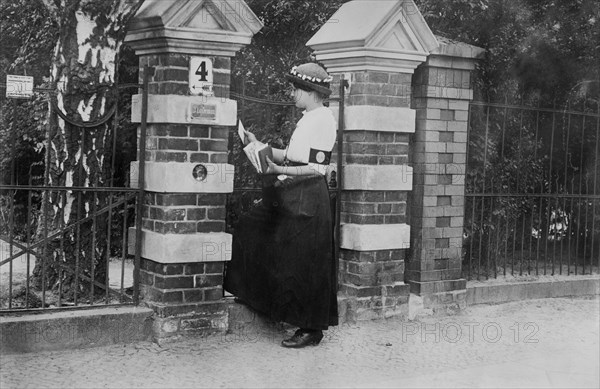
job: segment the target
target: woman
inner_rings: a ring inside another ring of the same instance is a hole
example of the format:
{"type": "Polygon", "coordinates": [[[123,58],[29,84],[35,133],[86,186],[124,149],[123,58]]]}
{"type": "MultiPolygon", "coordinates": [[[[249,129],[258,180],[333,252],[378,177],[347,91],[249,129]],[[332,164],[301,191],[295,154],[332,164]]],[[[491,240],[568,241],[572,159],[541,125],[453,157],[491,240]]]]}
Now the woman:
{"type": "MultiPolygon", "coordinates": [[[[332,227],[329,197],[325,176],[336,139],[336,125],[332,112],[322,103],[331,93],[329,86],[331,79],[325,70],[315,63],[308,63],[293,68],[286,76],[293,88],[292,92],[296,106],[305,110],[295,129],[285,150],[273,148],[273,161],[268,160],[268,168],[263,177],[263,199],[259,206],[241,217],[234,229],[232,260],[228,263],[224,283],[226,290],[251,307],[277,321],[283,321],[299,327],[292,337],[281,342],[284,347],[296,348],[319,344],[328,325],[338,325],[337,310],[337,277],[333,251],[332,227]]],[[[256,141],[256,136],[246,131],[246,138],[250,141],[256,141]]]]}

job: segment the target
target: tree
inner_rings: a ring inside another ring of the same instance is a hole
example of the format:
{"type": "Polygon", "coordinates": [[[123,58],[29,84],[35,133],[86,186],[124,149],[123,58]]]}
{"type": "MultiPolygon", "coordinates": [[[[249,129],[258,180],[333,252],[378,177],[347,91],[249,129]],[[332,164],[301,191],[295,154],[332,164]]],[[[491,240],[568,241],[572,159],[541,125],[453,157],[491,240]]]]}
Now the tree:
{"type": "MultiPolygon", "coordinates": [[[[48,164],[46,168],[50,186],[83,187],[108,185],[107,179],[110,175],[110,144],[113,135],[112,122],[83,128],[89,124],[102,122],[115,103],[117,94],[113,90],[117,57],[126,32],[124,27],[143,2],[139,0],[42,0],[59,31],[51,59],[50,83],[56,92],[51,99],[48,119],[49,125],[48,141],[50,145],[45,151],[48,164]]],[[[51,241],[47,250],[41,250],[45,265],[42,270],[41,261],[37,261],[34,273],[36,285],[51,289],[62,288],[64,297],[75,297],[93,289],[92,283],[81,281],[92,276],[101,284],[106,277],[105,244],[107,230],[98,226],[106,226],[105,213],[73,228],[65,228],[56,239],[51,241]],[[76,276],[74,269],[84,278],[76,276]]],[[[48,204],[41,213],[38,223],[38,240],[60,231],[66,226],[74,225],[81,219],[91,215],[107,203],[106,194],[79,190],[67,191],[44,191],[44,199],[48,204]]]]}

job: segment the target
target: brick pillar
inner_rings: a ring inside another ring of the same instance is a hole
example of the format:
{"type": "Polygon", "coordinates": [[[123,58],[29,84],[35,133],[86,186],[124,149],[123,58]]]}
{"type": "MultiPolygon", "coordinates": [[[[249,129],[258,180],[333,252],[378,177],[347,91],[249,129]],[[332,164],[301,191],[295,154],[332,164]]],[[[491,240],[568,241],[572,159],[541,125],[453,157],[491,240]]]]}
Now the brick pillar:
{"type": "MultiPolygon", "coordinates": [[[[174,0],[167,7],[159,0],[147,0],[130,27],[126,41],[134,48],[139,57],[141,71],[147,66],[150,73],[144,184],[145,195],[141,249],[141,293],[144,303],[155,310],[155,336],[162,337],[194,333],[207,333],[226,330],[228,325],[227,306],[223,297],[223,273],[225,261],[230,260],[232,237],[225,232],[226,194],[232,192],[234,167],[227,164],[229,131],[237,123],[237,103],[229,98],[231,57],[260,29],[261,24],[243,1],[238,1],[233,9],[225,2],[194,2],[174,0]],[[212,80],[212,93],[197,88],[198,74],[212,80]]],[[[135,95],[132,106],[132,121],[141,122],[141,95],[135,95]]],[[[135,234],[130,231],[130,254],[134,244],[135,234]]],[[[132,172],[137,171],[138,162],[132,164],[132,172]]]]}
{"type": "Polygon", "coordinates": [[[427,62],[417,68],[413,79],[414,93],[414,106],[417,112],[417,123],[411,155],[414,171],[414,187],[410,197],[411,231],[411,243],[412,251],[406,274],[412,292],[423,297],[424,307],[436,310],[451,308],[461,308],[465,307],[466,280],[462,278],[461,271],[464,212],[464,202],[469,102],[472,98],[471,73],[475,64],[475,58],[482,54],[483,49],[438,38],[441,46],[428,57],[427,62]]]}
{"type": "MultiPolygon", "coordinates": [[[[355,320],[405,315],[408,309],[409,286],[404,283],[405,262],[410,246],[410,228],[407,218],[407,197],[412,188],[412,168],[408,166],[409,135],[415,131],[415,111],[410,108],[412,73],[419,64],[425,61],[428,51],[437,46],[436,40],[412,1],[357,1],[345,3],[307,44],[315,50],[316,58],[326,66],[338,84],[342,73],[350,84],[344,109],[345,125],[341,204],[340,281],[339,299],[341,320],[355,320]],[[364,26],[361,30],[356,30],[355,25],[364,26]]],[[[337,111],[336,102],[331,105],[337,111]]]]}
{"type": "MultiPolygon", "coordinates": [[[[409,139],[410,125],[405,128],[403,123],[414,123],[414,112],[410,110],[411,74],[366,70],[345,72],[350,85],[346,98],[345,111],[346,125],[343,146],[343,190],[341,200],[341,235],[339,264],[340,312],[346,320],[358,320],[406,314],[409,288],[404,282],[405,259],[408,253],[410,228],[407,224],[407,196],[412,187],[412,172],[408,164],[409,139]]],[[[339,82],[339,75],[335,75],[335,85],[339,82]]],[[[333,109],[338,110],[334,103],[333,109]]]]}

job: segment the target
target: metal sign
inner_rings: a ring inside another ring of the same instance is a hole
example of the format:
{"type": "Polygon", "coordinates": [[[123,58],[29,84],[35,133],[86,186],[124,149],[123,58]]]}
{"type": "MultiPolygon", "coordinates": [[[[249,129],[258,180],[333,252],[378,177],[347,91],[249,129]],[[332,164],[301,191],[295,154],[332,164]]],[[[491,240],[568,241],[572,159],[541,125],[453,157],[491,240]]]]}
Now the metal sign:
{"type": "Polygon", "coordinates": [[[6,98],[22,98],[27,99],[33,96],[33,76],[7,75],[6,78],[6,98]]]}
{"type": "Polygon", "coordinates": [[[215,121],[217,116],[217,109],[216,105],[212,104],[195,104],[191,103],[190,106],[191,121],[198,121],[202,122],[211,121],[215,121]]]}
{"type": "Polygon", "coordinates": [[[213,88],[213,70],[212,61],[210,58],[202,57],[190,57],[189,78],[189,90],[192,95],[212,96],[214,95],[213,88]]]}

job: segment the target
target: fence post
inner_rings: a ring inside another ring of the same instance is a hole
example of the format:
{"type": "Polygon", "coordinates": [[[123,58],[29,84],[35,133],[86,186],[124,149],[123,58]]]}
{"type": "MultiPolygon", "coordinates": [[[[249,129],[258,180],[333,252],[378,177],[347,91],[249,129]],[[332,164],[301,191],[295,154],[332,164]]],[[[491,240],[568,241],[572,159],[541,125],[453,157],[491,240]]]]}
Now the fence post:
{"type": "Polygon", "coordinates": [[[344,110],[344,123],[343,154],[341,162],[341,180],[342,194],[338,204],[341,208],[339,271],[340,291],[338,297],[340,321],[348,321],[406,315],[408,309],[409,287],[404,282],[405,260],[409,250],[410,229],[407,212],[407,197],[412,188],[412,168],[408,166],[409,136],[415,129],[415,111],[410,107],[412,73],[417,66],[426,60],[428,53],[438,45],[436,40],[413,2],[381,0],[366,1],[358,0],[345,3],[306,44],[314,49],[317,60],[323,63],[334,77],[334,85],[346,79],[349,85],[344,107],[331,106],[332,110],[344,110]],[[358,31],[356,24],[364,27],[358,31]]]}
{"type": "MultiPolygon", "coordinates": [[[[141,297],[144,303],[155,310],[155,337],[165,337],[195,333],[200,334],[227,330],[229,316],[222,288],[224,264],[231,258],[231,235],[225,232],[226,194],[232,192],[234,167],[228,163],[229,130],[237,122],[237,104],[230,97],[231,59],[263,25],[244,2],[192,2],[185,0],[173,0],[167,6],[163,0],[146,0],[143,7],[130,24],[126,41],[140,57],[140,70],[146,66],[149,78],[147,127],[146,150],[145,173],[143,177],[145,195],[142,215],[142,229],[139,244],[141,297]]],[[[140,95],[133,97],[132,122],[141,122],[140,95]]],[[[129,247],[132,252],[136,242],[130,241],[129,247]]],[[[138,164],[134,163],[131,170],[135,170],[138,164]]]]}
{"type": "Polygon", "coordinates": [[[433,51],[425,63],[418,67],[413,78],[414,104],[416,111],[416,129],[410,155],[414,170],[414,187],[410,197],[411,227],[411,255],[406,274],[412,293],[422,296],[425,308],[436,310],[464,307],[466,302],[466,280],[462,278],[461,270],[465,196],[465,182],[469,104],[473,97],[470,79],[477,58],[484,54],[484,49],[438,37],[440,47],[433,51]]]}

